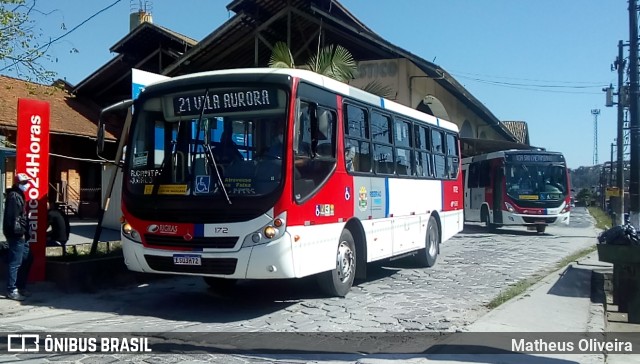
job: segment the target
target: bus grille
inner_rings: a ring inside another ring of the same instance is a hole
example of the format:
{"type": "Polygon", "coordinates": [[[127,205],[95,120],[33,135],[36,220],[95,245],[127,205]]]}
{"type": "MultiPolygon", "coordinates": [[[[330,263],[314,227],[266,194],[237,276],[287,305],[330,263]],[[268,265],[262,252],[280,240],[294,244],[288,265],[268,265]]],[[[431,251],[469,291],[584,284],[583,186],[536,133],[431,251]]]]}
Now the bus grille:
{"type": "Polygon", "coordinates": [[[187,241],[182,236],[166,236],[145,234],[145,240],[148,245],[181,247],[198,248],[230,249],[235,247],[239,237],[235,236],[225,237],[195,237],[191,240],[187,241]]]}
{"type": "Polygon", "coordinates": [[[219,274],[224,275],[230,275],[234,273],[236,269],[237,262],[237,258],[201,258],[202,265],[198,266],[178,265],[173,264],[173,257],[158,256],[144,255],[148,265],[154,270],[159,271],[185,273],[219,274]]]}
{"type": "Polygon", "coordinates": [[[527,223],[537,223],[541,221],[547,224],[551,224],[555,222],[557,218],[555,217],[544,218],[532,217],[523,217],[524,222],[527,223]]]}

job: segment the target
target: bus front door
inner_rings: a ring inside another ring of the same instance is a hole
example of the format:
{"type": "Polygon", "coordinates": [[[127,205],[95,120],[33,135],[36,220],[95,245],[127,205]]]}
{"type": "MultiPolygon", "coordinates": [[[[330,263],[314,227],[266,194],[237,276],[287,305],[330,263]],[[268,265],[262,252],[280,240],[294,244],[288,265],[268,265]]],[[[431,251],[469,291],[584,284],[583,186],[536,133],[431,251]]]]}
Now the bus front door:
{"type": "Polygon", "coordinates": [[[493,185],[493,220],[494,224],[502,224],[503,222],[502,210],[503,198],[502,199],[503,191],[504,168],[500,168],[496,168],[496,172],[495,179],[493,185]]]}

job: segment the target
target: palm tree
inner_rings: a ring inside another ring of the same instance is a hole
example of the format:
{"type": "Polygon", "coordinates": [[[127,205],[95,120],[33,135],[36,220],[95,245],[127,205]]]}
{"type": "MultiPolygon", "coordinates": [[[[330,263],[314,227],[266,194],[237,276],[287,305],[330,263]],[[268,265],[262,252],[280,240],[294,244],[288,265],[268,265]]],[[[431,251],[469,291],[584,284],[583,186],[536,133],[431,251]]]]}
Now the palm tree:
{"type": "MultiPolygon", "coordinates": [[[[274,46],[268,65],[273,68],[297,68],[309,70],[331,78],[341,82],[347,83],[357,75],[358,69],[357,64],[352,55],[347,49],[339,45],[329,45],[319,49],[318,53],[310,58],[304,66],[296,67],[292,54],[286,43],[282,42],[277,42],[274,46]]],[[[391,88],[380,83],[374,80],[362,88],[364,91],[372,93],[382,97],[386,97],[392,94],[391,88]]]]}

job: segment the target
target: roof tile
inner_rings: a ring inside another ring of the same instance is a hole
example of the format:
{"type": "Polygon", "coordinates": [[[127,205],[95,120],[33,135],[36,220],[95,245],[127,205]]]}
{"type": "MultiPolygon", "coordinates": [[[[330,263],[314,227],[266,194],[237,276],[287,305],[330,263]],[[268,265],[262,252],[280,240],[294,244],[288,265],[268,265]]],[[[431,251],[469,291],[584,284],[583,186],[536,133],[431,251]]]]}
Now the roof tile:
{"type": "Polygon", "coordinates": [[[50,102],[50,132],[54,134],[62,134],[95,137],[97,132],[98,108],[89,106],[68,93],[65,89],[55,86],[43,85],[5,76],[0,76],[0,126],[16,128],[18,98],[28,98],[50,102]]]}

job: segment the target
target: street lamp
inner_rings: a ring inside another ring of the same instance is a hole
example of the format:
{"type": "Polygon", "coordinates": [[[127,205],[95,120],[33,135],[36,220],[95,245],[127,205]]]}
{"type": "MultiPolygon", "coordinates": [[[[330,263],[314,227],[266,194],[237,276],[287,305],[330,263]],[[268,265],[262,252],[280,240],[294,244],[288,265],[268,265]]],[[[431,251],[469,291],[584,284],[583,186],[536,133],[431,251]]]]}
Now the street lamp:
{"type": "Polygon", "coordinates": [[[598,116],[600,113],[600,109],[592,109],[590,114],[594,115],[594,140],[593,161],[593,165],[597,165],[598,163],[598,131],[597,120],[598,116]]]}

